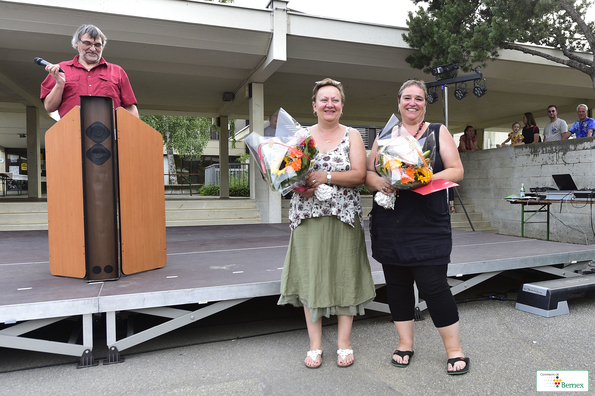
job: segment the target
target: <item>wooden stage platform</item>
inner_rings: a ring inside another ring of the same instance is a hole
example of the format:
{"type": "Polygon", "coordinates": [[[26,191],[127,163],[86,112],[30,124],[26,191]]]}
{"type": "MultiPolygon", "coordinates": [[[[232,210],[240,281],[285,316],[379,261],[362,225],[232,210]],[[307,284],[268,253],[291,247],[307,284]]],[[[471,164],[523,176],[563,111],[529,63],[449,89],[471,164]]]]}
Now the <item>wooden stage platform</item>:
{"type": "MultiPolygon", "coordinates": [[[[167,228],[167,265],[163,268],[123,277],[116,281],[88,283],[84,280],[51,276],[49,271],[47,231],[0,232],[0,326],[0,347],[14,348],[81,357],[81,367],[93,365],[93,315],[105,314],[106,338],[110,364],[121,361],[121,351],[256,297],[278,295],[281,273],[290,233],[287,223],[225,226],[182,227],[167,228]],[[165,322],[152,328],[116,339],[116,313],[134,312],[167,318],[165,322]],[[82,337],[73,337],[66,343],[23,336],[59,321],[74,317],[80,319],[82,337]]],[[[531,268],[561,277],[579,276],[572,270],[595,258],[595,247],[569,244],[490,234],[454,230],[452,261],[448,269],[453,295],[474,286],[504,271],[531,268]]],[[[380,264],[370,258],[374,281],[379,288],[385,283],[380,264]]],[[[389,312],[385,304],[371,301],[367,309],[389,312]]],[[[424,301],[418,303],[419,310],[426,309],[424,301]]],[[[369,237],[366,230],[366,238],[369,246],[369,237]]]]}

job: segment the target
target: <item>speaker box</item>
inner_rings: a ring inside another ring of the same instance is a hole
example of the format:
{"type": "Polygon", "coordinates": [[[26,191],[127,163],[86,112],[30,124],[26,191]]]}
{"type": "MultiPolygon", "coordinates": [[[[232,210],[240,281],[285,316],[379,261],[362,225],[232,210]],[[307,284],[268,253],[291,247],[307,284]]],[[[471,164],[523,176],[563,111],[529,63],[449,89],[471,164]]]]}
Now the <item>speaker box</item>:
{"type": "Polygon", "coordinates": [[[101,97],[81,96],[81,128],[83,187],[83,197],[85,222],[86,272],[88,280],[97,280],[116,279],[120,277],[118,227],[117,154],[115,148],[114,129],[114,120],[112,104],[112,99],[108,97],[101,97]]]}

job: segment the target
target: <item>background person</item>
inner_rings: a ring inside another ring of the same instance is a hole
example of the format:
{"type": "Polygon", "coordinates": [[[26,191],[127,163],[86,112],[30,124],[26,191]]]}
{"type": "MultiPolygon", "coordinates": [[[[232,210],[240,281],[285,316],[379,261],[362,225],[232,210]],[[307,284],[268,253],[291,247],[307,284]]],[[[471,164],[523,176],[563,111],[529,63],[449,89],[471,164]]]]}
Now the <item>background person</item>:
{"type": "Polygon", "coordinates": [[[264,136],[267,137],[274,137],[276,132],[277,123],[278,115],[277,113],[273,113],[273,114],[269,116],[269,125],[265,128],[264,129],[264,136]]]}
{"type": "Polygon", "coordinates": [[[550,120],[544,127],[544,142],[564,140],[568,139],[571,134],[568,130],[567,124],[565,120],[558,118],[557,106],[553,105],[549,105],[547,109],[547,114],[550,120]]]}
{"type": "Polygon", "coordinates": [[[595,120],[587,116],[588,112],[588,108],[586,104],[581,104],[577,106],[577,113],[579,120],[575,121],[569,130],[571,133],[575,134],[576,138],[591,137],[595,129],[595,120]]]}
{"type": "Polygon", "coordinates": [[[512,125],[512,132],[508,133],[508,137],[501,145],[497,145],[497,147],[503,146],[507,146],[507,144],[509,141],[511,146],[519,145],[523,145],[524,144],[523,140],[523,136],[521,133],[521,126],[519,122],[514,122],[512,125]]]}
{"type": "Polygon", "coordinates": [[[123,107],[137,117],[139,116],[136,99],[127,75],[120,66],[106,62],[102,55],[107,39],[100,29],[93,25],[81,25],[72,37],[72,47],[79,52],[71,61],[64,61],[54,65],[49,65],[44,68],[49,74],[42,83],[40,97],[47,111],[51,113],[57,110],[61,118],[75,106],[80,106],[80,95],[105,96],[113,98],[113,108],[123,107]],[[60,72],[60,68],[64,69],[64,73],[60,72]]]}
{"type": "Polygon", "coordinates": [[[535,118],[531,112],[526,112],[528,113],[524,113],[523,120],[524,126],[522,130],[523,140],[523,144],[528,144],[541,142],[541,138],[539,133],[539,129],[536,125],[535,118]]]}
{"type": "Polygon", "coordinates": [[[366,152],[360,132],[339,123],[345,100],[343,88],[340,82],[328,78],[316,83],[313,90],[312,105],[319,122],[308,129],[320,152],[316,155],[314,168],[306,178],[309,188],[302,192],[295,191],[291,200],[289,218],[292,231],[282,275],[281,294],[278,304],[291,304],[298,307],[303,305],[311,345],[305,361],[306,367],[317,368],[322,364],[322,316],[337,315],[338,324],[337,349],[337,364],[341,367],[348,367],[355,362],[350,340],[353,315],[364,314],[364,305],[376,296],[364,239],[362,206],[358,186],[364,182],[366,175],[366,152]],[[328,184],[332,189],[332,198],[326,201],[319,201],[313,194],[321,184],[328,184]]]}
{"type": "Polygon", "coordinates": [[[475,151],[478,149],[477,144],[477,136],[475,133],[475,129],[469,124],[465,129],[463,134],[460,138],[460,142],[458,148],[458,152],[475,151]]]}
{"type": "MultiPolygon", "coordinates": [[[[447,356],[447,374],[463,374],[469,371],[469,359],[465,357],[459,339],[459,319],[457,306],[447,281],[447,269],[452,248],[451,226],[445,189],[424,196],[408,190],[397,191],[394,209],[386,209],[374,202],[371,214],[370,227],[373,257],[382,264],[386,282],[388,303],[399,338],[399,344],[391,359],[393,366],[408,367],[413,356],[415,304],[414,281],[418,288],[420,296],[426,301],[430,315],[443,341],[447,356]]],[[[398,95],[398,107],[402,118],[401,131],[419,139],[433,132],[436,140],[436,154],[433,179],[443,179],[455,182],[462,180],[464,171],[455,142],[446,127],[440,124],[426,124],[424,120],[427,104],[427,90],[425,84],[418,80],[409,80],[403,84],[398,95]]],[[[378,145],[376,140],[367,161],[366,186],[377,194],[392,194],[396,189],[375,171],[375,161],[378,145]]]]}

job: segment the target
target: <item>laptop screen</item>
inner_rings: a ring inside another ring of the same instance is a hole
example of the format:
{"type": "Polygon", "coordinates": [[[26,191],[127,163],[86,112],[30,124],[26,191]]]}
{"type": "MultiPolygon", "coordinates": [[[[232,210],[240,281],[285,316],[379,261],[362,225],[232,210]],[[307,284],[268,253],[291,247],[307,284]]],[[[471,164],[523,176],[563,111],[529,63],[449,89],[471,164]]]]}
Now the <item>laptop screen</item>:
{"type": "Polygon", "coordinates": [[[559,190],[564,191],[571,191],[578,190],[578,189],[575,183],[570,174],[560,174],[556,175],[552,175],[553,178],[559,190]]]}

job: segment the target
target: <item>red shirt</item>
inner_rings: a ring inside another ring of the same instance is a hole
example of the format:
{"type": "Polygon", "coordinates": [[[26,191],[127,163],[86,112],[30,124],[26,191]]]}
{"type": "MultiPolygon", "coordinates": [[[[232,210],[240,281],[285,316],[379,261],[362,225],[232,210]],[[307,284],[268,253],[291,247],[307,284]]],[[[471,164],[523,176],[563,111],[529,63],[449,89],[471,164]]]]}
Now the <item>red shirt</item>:
{"type": "MultiPolygon", "coordinates": [[[[60,62],[60,66],[65,72],[66,81],[61,103],[58,111],[61,117],[68,113],[74,106],[80,106],[80,95],[102,96],[111,97],[113,101],[113,108],[126,107],[137,103],[135,96],[126,73],[120,66],[106,62],[103,57],[97,65],[89,71],[78,61],[78,54],[74,59],[69,61],[60,62]]],[[[42,102],[51,91],[55,84],[55,80],[49,73],[41,85],[41,93],[40,97],[42,102]]]]}

